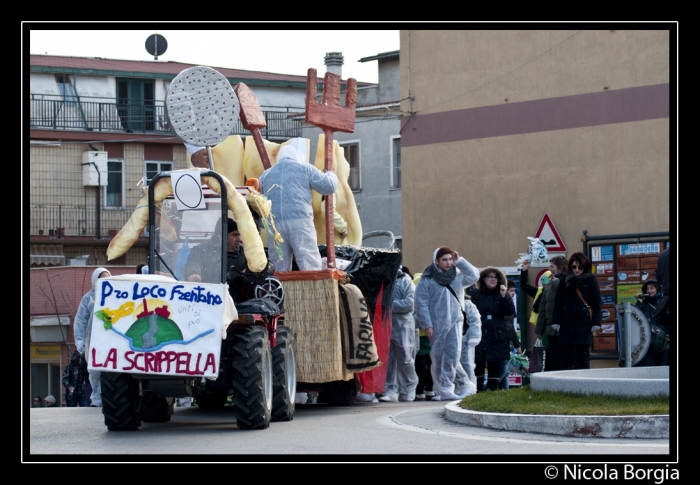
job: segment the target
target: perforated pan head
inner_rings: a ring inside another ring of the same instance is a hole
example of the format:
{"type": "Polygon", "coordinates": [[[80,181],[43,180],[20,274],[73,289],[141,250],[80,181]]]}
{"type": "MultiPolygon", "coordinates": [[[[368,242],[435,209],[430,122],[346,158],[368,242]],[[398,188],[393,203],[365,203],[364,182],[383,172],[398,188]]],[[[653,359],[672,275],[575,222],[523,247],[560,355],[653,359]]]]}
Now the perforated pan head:
{"type": "Polygon", "coordinates": [[[173,79],[168,90],[165,101],[167,117],[177,136],[183,141],[190,144],[200,146],[216,146],[232,133],[239,119],[240,103],[229,82],[222,74],[211,68],[203,66],[197,66],[184,70],[173,79]]]}

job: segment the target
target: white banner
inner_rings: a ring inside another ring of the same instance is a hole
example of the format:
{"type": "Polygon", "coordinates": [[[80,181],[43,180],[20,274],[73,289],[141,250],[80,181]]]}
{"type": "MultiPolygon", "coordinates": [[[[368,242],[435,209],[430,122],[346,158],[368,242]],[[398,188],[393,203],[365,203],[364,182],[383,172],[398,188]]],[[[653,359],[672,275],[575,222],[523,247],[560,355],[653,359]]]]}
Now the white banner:
{"type": "Polygon", "coordinates": [[[226,285],[184,282],[157,275],[123,275],[98,280],[95,296],[95,302],[88,356],[88,369],[126,373],[202,377],[217,377],[222,338],[229,323],[236,318],[237,314],[226,285]]]}

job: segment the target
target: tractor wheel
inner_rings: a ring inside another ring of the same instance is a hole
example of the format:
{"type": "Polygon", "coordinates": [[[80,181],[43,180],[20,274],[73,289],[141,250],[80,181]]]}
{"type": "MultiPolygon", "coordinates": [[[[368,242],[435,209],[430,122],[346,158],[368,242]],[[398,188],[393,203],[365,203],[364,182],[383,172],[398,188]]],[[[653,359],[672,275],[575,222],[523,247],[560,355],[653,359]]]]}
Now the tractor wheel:
{"type": "Polygon", "coordinates": [[[203,410],[213,410],[220,409],[224,407],[227,401],[228,393],[226,390],[222,390],[209,394],[203,394],[195,396],[195,402],[197,406],[203,410]]]}
{"type": "Polygon", "coordinates": [[[340,380],[327,383],[325,385],[324,393],[326,394],[325,401],[332,406],[349,406],[354,404],[355,402],[357,391],[356,391],[354,379],[347,381],[340,380]]]}
{"type": "Polygon", "coordinates": [[[271,419],[272,401],[272,365],[270,344],[267,331],[264,327],[251,326],[245,328],[234,336],[232,365],[234,374],[233,381],[234,392],[233,399],[237,425],[241,429],[263,429],[268,427],[271,419]]]}
{"type": "Polygon", "coordinates": [[[272,417],[272,421],[292,421],[295,411],[296,375],[296,366],[294,337],[289,327],[280,325],[277,329],[276,340],[276,346],[272,351],[272,370],[274,378],[273,385],[272,417]]]}
{"type": "Polygon", "coordinates": [[[102,411],[107,428],[111,431],[126,431],[137,430],[141,424],[142,398],[139,394],[135,380],[130,374],[123,373],[101,372],[101,381],[102,411]]]}
{"type": "Polygon", "coordinates": [[[173,413],[174,405],[174,398],[171,397],[163,398],[157,396],[152,392],[148,391],[143,393],[142,410],[142,421],[150,423],[162,423],[169,422],[173,413]]]}

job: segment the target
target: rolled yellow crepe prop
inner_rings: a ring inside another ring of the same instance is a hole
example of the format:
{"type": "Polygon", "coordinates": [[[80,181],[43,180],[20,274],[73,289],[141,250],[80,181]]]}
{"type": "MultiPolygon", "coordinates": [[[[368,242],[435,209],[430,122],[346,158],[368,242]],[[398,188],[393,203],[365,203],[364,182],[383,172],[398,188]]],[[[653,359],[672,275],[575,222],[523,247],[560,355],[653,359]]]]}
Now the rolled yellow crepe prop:
{"type": "MultiPolygon", "coordinates": [[[[225,185],[227,190],[227,199],[228,207],[234,215],[233,219],[236,221],[243,245],[248,267],[252,272],[261,272],[266,268],[268,261],[265,255],[264,248],[261,237],[245,198],[236,190],[236,188],[226,177],[222,176],[225,185]]],[[[217,193],[221,194],[221,188],[219,182],[214,177],[208,176],[201,176],[201,182],[206,184],[217,193]]]]}
{"type": "MultiPolygon", "coordinates": [[[[245,256],[250,270],[254,272],[260,272],[267,267],[267,259],[264,252],[264,247],[259,233],[245,198],[237,191],[235,187],[226,177],[222,176],[227,189],[227,202],[237,224],[245,251],[245,256]]],[[[106,253],[109,261],[124,255],[134,244],[148,223],[148,196],[140,200],[130,218],[121,230],[111,241],[106,253]]],[[[155,185],[154,202],[158,203],[173,193],[172,185],[170,178],[161,178],[155,185]]],[[[220,194],[221,188],[218,180],[210,176],[201,176],[201,182],[207,185],[213,190],[220,194]]]]}
{"type": "MultiPolygon", "coordinates": [[[[108,261],[110,261],[121,256],[127,252],[138,239],[141,234],[148,223],[149,216],[148,203],[148,195],[146,194],[138,203],[134,211],[127,222],[115,237],[113,238],[108,247],[106,253],[108,261]]],[[[154,188],[154,202],[159,203],[173,192],[170,178],[163,178],[158,180],[154,188]]]]}

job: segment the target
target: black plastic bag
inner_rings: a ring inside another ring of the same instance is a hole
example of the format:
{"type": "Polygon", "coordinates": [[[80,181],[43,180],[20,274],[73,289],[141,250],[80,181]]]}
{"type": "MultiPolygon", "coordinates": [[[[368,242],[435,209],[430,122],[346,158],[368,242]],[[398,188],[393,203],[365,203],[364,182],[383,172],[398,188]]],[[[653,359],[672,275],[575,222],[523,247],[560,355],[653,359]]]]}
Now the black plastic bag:
{"type": "Polygon", "coordinates": [[[541,339],[538,338],[533,346],[531,355],[529,359],[529,364],[528,373],[531,374],[544,371],[545,349],[542,345],[541,339]]]}

